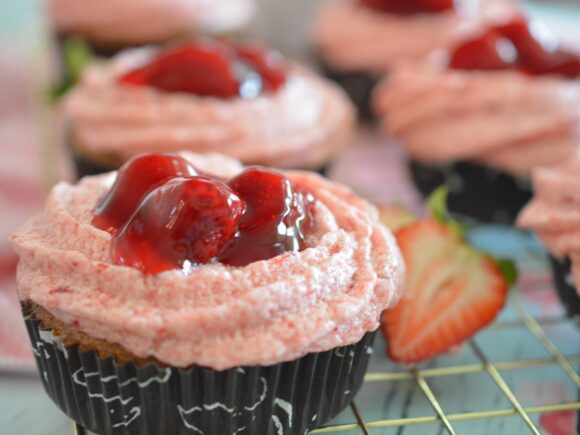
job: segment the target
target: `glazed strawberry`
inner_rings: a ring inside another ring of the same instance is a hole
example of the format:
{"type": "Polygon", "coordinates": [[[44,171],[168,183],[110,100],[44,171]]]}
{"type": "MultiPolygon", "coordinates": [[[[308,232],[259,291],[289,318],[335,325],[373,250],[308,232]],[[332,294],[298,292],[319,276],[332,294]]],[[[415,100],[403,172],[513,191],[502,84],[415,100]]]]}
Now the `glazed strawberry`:
{"type": "Polygon", "coordinates": [[[116,182],[97,208],[92,222],[94,226],[112,233],[112,251],[114,263],[138,268],[148,274],[154,274],[173,269],[187,270],[193,266],[213,262],[236,266],[243,266],[256,261],[268,259],[289,251],[298,251],[305,248],[305,236],[312,228],[313,198],[309,194],[294,190],[293,183],[281,173],[263,168],[249,168],[228,182],[199,174],[188,161],[177,155],[151,154],[133,158],[119,172],[116,182]]]}
{"type": "Polygon", "coordinates": [[[519,18],[505,24],[497,26],[476,38],[466,42],[456,48],[452,54],[449,66],[455,69],[499,70],[506,69],[518,69],[525,73],[533,75],[556,74],[571,78],[577,77],[580,73],[580,56],[559,48],[557,41],[544,29],[535,23],[530,24],[523,19],[519,18]],[[536,31],[531,30],[535,27],[536,31]]]}
{"type": "Polygon", "coordinates": [[[496,31],[492,31],[483,35],[479,38],[468,41],[457,48],[453,53],[450,62],[450,68],[459,69],[496,70],[509,69],[514,65],[517,60],[517,52],[511,41],[496,31]]]}
{"type": "Polygon", "coordinates": [[[510,262],[498,262],[488,255],[477,251],[467,244],[458,225],[436,210],[435,214],[440,220],[430,218],[417,220],[400,228],[395,234],[405,261],[407,274],[405,293],[400,303],[393,309],[384,312],[382,328],[388,343],[388,354],[393,360],[406,363],[415,363],[434,357],[461,343],[492,322],[505,303],[509,286],[515,278],[515,270],[510,262]]]}
{"type": "Polygon", "coordinates": [[[260,48],[252,46],[240,46],[235,49],[238,57],[248,63],[261,77],[264,83],[265,87],[268,91],[275,92],[283,86],[286,80],[287,70],[287,66],[283,59],[278,53],[270,51],[265,51],[260,48]]]}
{"type": "Polygon", "coordinates": [[[131,216],[139,205],[144,196],[153,189],[169,179],[176,177],[184,177],[197,175],[195,168],[187,161],[178,155],[162,154],[149,154],[134,158],[121,167],[113,186],[107,194],[100,202],[96,209],[92,224],[96,227],[114,234],[131,216]]]}
{"type": "Polygon", "coordinates": [[[166,92],[179,92],[190,93],[202,96],[210,96],[224,98],[231,98],[239,95],[239,88],[240,84],[229,59],[227,49],[218,44],[197,45],[191,44],[164,53],[150,63],[121,77],[118,82],[125,85],[150,86],[166,92]]]}
{"type": "Polygon", "coordinates": [[[210,97],[227,98],[239,97],[252,98],[258,95],[264,90],[274,92],[281,88],[286,81],[287,65],[277,53],[250,46],[237,46],[224,43],[213,42],[202,44],[191,43],[165,52],[148,64],[127,73],[119,78],[119,84],[130,86],[148,86],[167,92],[181,92],[210,97]]]}
{"type": "Polygon", "coordinates": [[[454,0],[359,0],[361,4],[372,9],[382,12],[397,14],[433,13],[440,13],[455,9],[454,0]]]}
{"type": "Polygon", "coordinates": [[[304,248],[304,231],[310,223],[311,199],[306,195],[294,192],[290,180],[280,173],[263,168],[250,168],[227,183],[244,201],[246,205],[246,210],[240,222],[238,235],[223,252],[220,256],[220,261],[228,265],[242,266],[255,261],[271,258],[287,251],[297,251],[304,248]]]}
{"type": "Polygon", "coordinates": [[[224,247],[236,234],[244,209],[244,203],[225,183],[201,176],[186,178],[174,178],[149,193],[133,216],[113,241],[113,257],[116,264],[131,266],[153,274],[176,268],[186,270],[195,265],[206,263],[215,258],[224,247]]]}

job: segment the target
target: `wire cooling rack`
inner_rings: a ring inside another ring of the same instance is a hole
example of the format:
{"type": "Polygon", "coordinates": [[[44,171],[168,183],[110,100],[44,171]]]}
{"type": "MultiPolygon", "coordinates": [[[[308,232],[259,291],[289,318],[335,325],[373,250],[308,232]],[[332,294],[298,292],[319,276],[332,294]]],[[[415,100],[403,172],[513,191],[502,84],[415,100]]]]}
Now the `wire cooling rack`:
{"type": "Polygon", "coordinates": [[[419,425],[432,425],[422,433],[440,433],[457,434],[466,432],[455,427],[455,422],[478,421],[515,416],[519,417],[527,429],[525,433],[542,434],[542,430],[533,415],[580,410],[580,401],[564,402],[535,406],[525,406],[506,380],[502,372],[558,367],[576,388],[580,388],[580,377],[574,367],[580,364],[580,354],[565,357],[543,329],[543,324],[551,325],[570,322],[563,317],[549,318],[539,321],[534,318],[515,297],[510,303],[510,308],[517,313],[518,319],[498,322],[491,328],[491,332],[509,328],[525,327],[549,355],[549,357],[495,362],[473,338],[467,345],[477,358],[477,363],[457,365],[445,365],[440,367],[387,372],[368,372],[364,384],[407,381],[413,382],[431,406],[434,414],[427,416],[408,417],[370,420],[365,419],[361,406],[355,399],[350,408],[352,423],[329,425],[311,432],[312,435],[327,433],[337,434],[346,432],[368,434],[381,433],[375,430],[386,428],[395,428],[402,434],[401,428],[419,425]],[[447,413],[431,384],[431,379],[442,378],[444,383],[453,383],[457,376],[468,376],[474,374],[485,374],[488,382],[494,384],[504,396],[510,406],[493,409],[456,413],[447,413]],[[433,429],[433,425],[440,426],[433,429]]]}
{"type": "MultiPolygon", "coordinates": [[[[361,435],[441,435],[448,434],[493,435],[545,434],[572,435],[579,432],[580,392],[580,335],[577,323],[565,316],[553,289],[543,252],[529,237],[516,232],[484,229],[476,242],[499,255],[511,255],[518,258],[522,274],[518,288],[514,289],[507,305],[493,324],[479,333],[459,349],[413,368],[405,367],[389,361],[385,354],[385,342],[378,337],[363,386],[351,406],[330,422],[309,434],[361,435]],[[555,425],[564,425],[558,431],[549,429],[555,425]]],[[[74,427],[75,435],[88,434],[83,428],[74,427]]]]}

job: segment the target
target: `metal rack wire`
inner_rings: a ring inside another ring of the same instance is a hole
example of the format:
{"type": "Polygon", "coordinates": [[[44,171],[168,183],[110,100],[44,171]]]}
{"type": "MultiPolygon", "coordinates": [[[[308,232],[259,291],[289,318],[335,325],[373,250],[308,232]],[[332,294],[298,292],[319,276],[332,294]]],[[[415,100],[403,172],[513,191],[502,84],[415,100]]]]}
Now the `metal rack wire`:
{"type": "MultiPolygon", "coordinates": [[[[478,358],[479,363],[426,369],[413,369],[403,372],[381,373],[367,373],[364,383],[406,380],[414,380],[436,413],[432,416],[427,416],[365,421],[356,400],[351,405],[353,424],[329,425],[313,431],[309,434],[337,434],[348,431],[358,431],[363,434],[370,435],[372,429],[431,424],[441,424],[448,434],[457,434],[453,424],[460,421],[479,420],[513,416],[519,416],[532,434],[541,434],[540,428],[532,421],[531,414],[561,411],[580,410],[580,401],[540,406],[522,406],[520,400],[503,378],[500,372],[511,370],[521,370],[540,367],[559,366],[580,390],[580,377],[573,367],[574,364],[580,364],[580,355],[565,357],[543,329],[541,322],[533,318],[520,302],[513,299],[510,303],[518,316],[517,323],[526,327],[549,354],[548,358],[501,362],[493,362],[473,339],[468,344],[478,358]],[[429,379],[437,377],[445,377],[474,373],[486,373],[490,381],[496,384],[511,405],[509,408],[449,414],[445,412],[429,383],[429,379]]],[[[505,324],[496,324],[495,327],[510,326],[505,324]]]]}

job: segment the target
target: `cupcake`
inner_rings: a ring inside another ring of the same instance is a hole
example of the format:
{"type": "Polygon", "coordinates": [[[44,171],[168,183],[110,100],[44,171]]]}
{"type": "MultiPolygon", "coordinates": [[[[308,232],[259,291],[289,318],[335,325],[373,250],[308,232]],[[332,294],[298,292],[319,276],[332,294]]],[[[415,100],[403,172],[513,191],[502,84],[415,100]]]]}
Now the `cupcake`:
{"type": "Polygon", "coordinates": [[[450,210],[487,222],[512,223],[531,195],[529,176],[534,167],[553,164],[570,158],[579,142],[578,115],[580,108],[580,57],[562,48],[539,23],[528,23],[521,18],[502,25],[493,27],[467,40],[455,48],[449,56],[436,57],[432,65],[421,68],[402,68],[391,75],[376,91],[375,106],[386,134],[403,144],[410,156],[410,168],[418,189],[426,195],[443,183],[450,189],[450,210]]]}
{"type": "Polygon", "coordinates": [[[128,1],[102,0],[89,2],[77,0],[49,0],[47,8],[57,36],[60,42],[72,36],[81,38],[89,43],[95,53],[107,57],[124,48],[149,44],[158,44],[190,37],[200,34],[209,34],[218,35],[231,33],[246,26],[253,17],[255,9],[254,0],[228,0],[219,2],[204,0],[136,0],[128,1]]]}
{"type": "Polygon", "coordinates": [[[534,198],[523,210],[518,219],[518,226],[535,231],[541,240],[548,248],[551,254],[550,260],[553,271],[555,286],[569,315],[574,316],[580,321],[580,298],[578,292],[580,285],[580,155],[558,165],[535,169],[532,177],[534,192],[534,198]]]}
{"type": "Polygon", "coordinates": [[[392,234],[380,224],[376,209],[347,189],[313,173],[296,171],[279,172],[259,167],[242,168],[236,161],[217,155],[145,154],[131,160],[118,172],[83,178],[76,186],[61,182],[50,193],[43,213],[26,223],[11,239],[20,258],[16,280],[26,322],[46,391],[57,405],[75,421],[94,432],[112,434],[188,434],[194,432],[212,434],[304,434],[338,413],[349,403],[361,385],[382,311],[398,302],[405,266],[392,234]]]}
{"type": "Polygon", "coordinates": [[[87,69],[80,82],[66,97],[64,110],[69,132],[70,146],[80,176],[118,169],[126,160],[140,153],[186,150],[203,153],[218,152],[240,160],[245,164],[257,164],[277,167],[321,170],[347,141],[354,125],[354,111],[344,93],[334,85],[271,51],[253,46],[232,45],[215,41],[203,41],[177,46],[163,50],[151,48],[129,50],[117,56],[109,62],[97,63],[87,69]]]}
{"type": "Polygon", "coordinates": [[[405,0],[340,0],[326,4],[318,14],[314,27],[314,38],[319,54],[321,66],[326,75],[343,86],[358,108],[362,117],[371,120],[370,96],[377,83],[383,76],[402,64],[423,62],[432,51],[439,48],[452,46],[464,31],[483,22],[501,20],[518,12],[514,5],[502,0],[405,0]]]}

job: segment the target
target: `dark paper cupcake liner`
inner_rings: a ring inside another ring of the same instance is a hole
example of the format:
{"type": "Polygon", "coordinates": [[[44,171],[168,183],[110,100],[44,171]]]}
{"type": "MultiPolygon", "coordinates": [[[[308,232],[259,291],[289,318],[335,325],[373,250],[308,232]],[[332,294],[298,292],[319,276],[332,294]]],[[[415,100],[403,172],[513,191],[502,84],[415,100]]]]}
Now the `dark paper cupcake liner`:
{"type": "Polygon", "coordinates": [[[532,190],[529,181],[517,178],[505,172],[486,166],[471,162],[463,161],[438,166],[426,164],[415,160],[410,160],[409,164],[412,177],[417,188],[422,195],[427,197],[436,189],[441,186],[447,187],[449,191],[448,207],[451,212],[473,218],[486,223],[513,224],[522,208],[528,203],[532,196],[532,190]]]}
{"type": "Polygon", "coordinates": [[[338,70],[319,58],[318,62],[323,75],[335,82],[344,90],[357,109],[361,120],[376,123],[376,118],[372,109],[371,100],[372,94],[375,88],[382,78],[371,73],[360,71],[342,71],[338,70]]]}
{"type": "Polygon", "coordinates": [[[557,292],[564,307],[568,315],[575,318],[580,325],[580,297],[574,284],[571,271],[571,262],[569,258],[561,260],[550,255],[550,261],[552,268],[554,281],[557,292]]]}
{"type": "Polygon", "coordinates": [[[264,367],[243,367],[220,371],[195,366],[185,369],[152,365],[142,367],[129,363],[120,366],[112,358],[102,359],[93,351],[80,351],[78,345],[66,346],[48,330],[43,330],[39,321],[30,314],[25,314],[25,321],[32,342],[37,364],[46,391],[59,408],[80,425],[98,434],[125,435],[195,434],[218,435],[240,434],[245,435],[302,435],[319,426],[336,415],[347,406],[361,386],[376,332],[368,333],[358,343],[324,352],[309,354],[297,360],[264,367]]]}
{"type": "Polygon", "coordinates": [[[79,180],[85,176],[98,175],[120,169],[118,166],[110,165],[109,166],[94,162],[88,158],[76,151],[71,144],[69,147],[69,152],[71,159],[73,163],[76,179],[79,180]]]}

